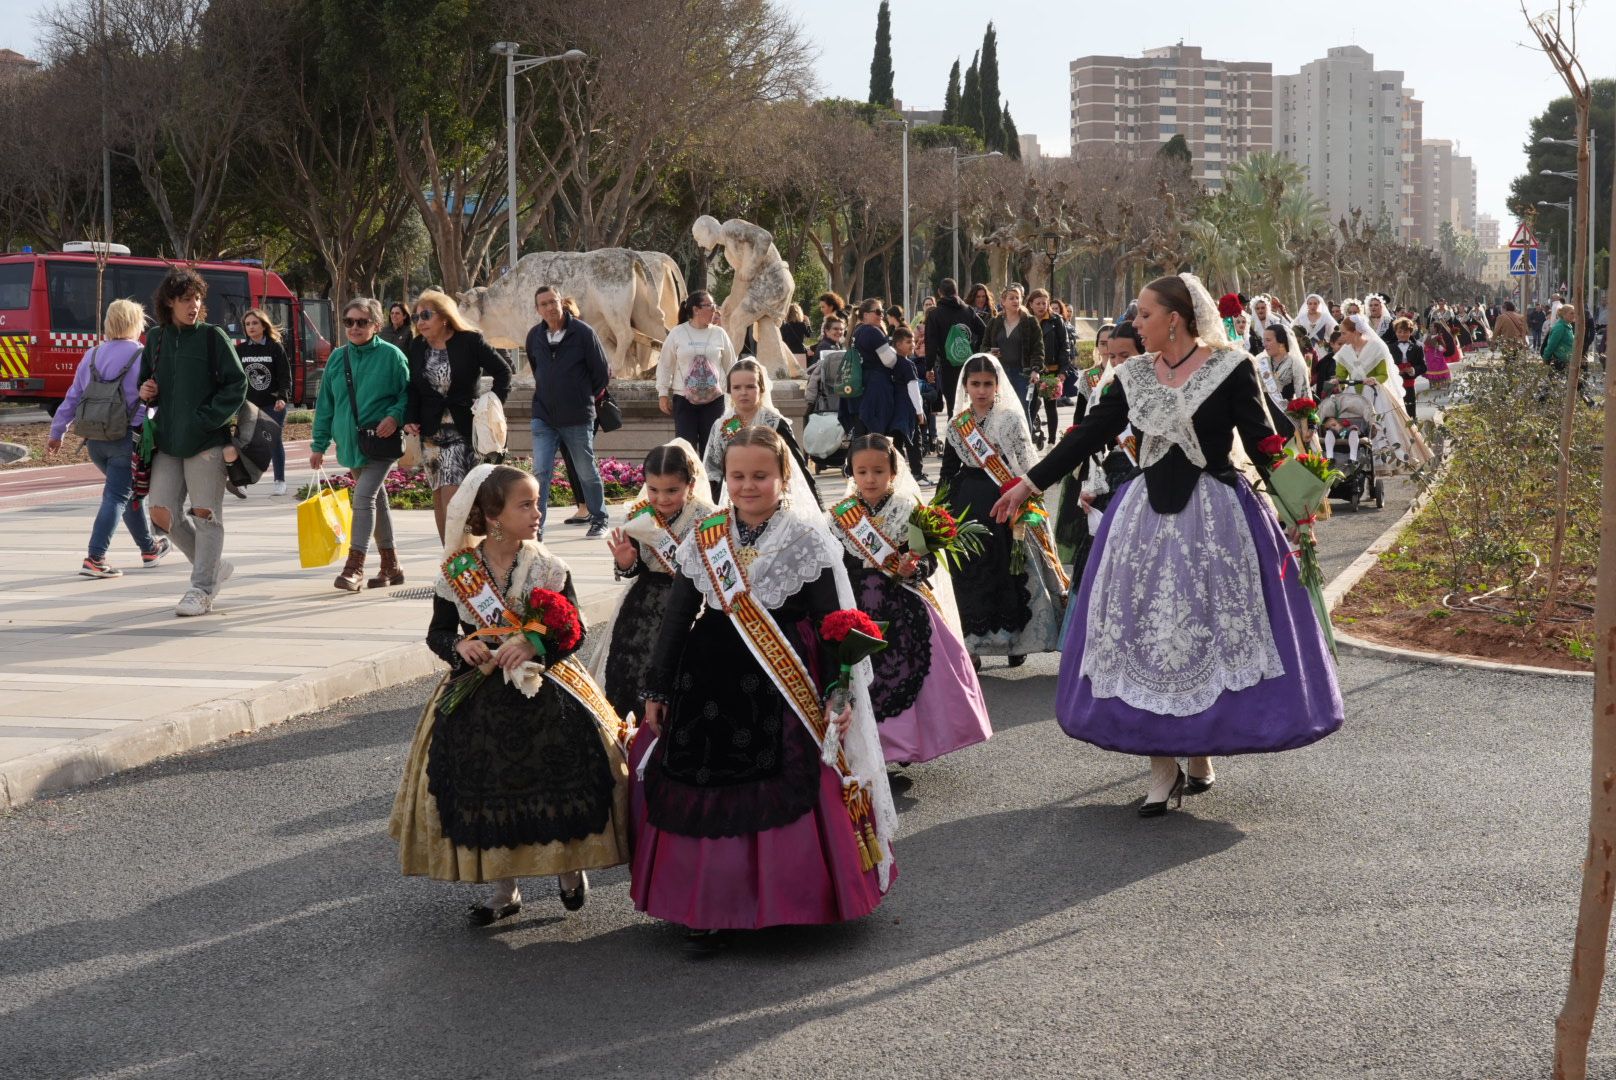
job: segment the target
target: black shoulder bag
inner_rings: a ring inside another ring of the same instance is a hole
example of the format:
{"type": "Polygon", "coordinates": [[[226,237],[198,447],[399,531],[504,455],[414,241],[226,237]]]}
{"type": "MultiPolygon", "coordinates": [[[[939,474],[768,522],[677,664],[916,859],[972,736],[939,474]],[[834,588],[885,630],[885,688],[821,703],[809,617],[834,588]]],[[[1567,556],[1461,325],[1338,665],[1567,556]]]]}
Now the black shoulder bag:
{"type": "Polygon", "coordinates": [[[358,449],[363,456],[372,461],[395,461],[403,456],[403,433],[401,427],[390,436],[381,437],[375,427],[364,427],[359,417],[355,387],[351,366],[353,352],[350,348],[343,354],[344,371],[357,433],[358,449]]]}

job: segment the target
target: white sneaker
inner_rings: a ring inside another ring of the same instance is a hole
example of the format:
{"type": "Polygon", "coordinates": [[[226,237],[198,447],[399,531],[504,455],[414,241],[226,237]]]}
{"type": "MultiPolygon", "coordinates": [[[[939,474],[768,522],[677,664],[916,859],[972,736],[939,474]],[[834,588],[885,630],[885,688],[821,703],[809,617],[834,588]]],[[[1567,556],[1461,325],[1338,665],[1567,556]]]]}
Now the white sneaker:
{"type": "Polygon", "coordinates": [[[287,488],[286,482],[284,480],[280,481],[275,481],[272,496],[285,496],[287,488]]]}
{"type": "Polygon", "coordinates": [[[187,590],[175,610],[176,617],[191,617],[205,615],[211,608],[211,598],[202,590],[194,587],[187,590]]]}

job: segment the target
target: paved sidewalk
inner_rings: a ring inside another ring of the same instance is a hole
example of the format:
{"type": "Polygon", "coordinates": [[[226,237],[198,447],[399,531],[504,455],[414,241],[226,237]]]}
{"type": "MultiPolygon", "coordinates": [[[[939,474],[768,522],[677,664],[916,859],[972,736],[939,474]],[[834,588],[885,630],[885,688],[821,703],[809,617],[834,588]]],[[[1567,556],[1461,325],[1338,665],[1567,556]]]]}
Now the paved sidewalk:
{"type": "MultiPolygon", "coordinates": [[[[424,594],[441,552],[430,511],[394,512],[395,531],[408,582],[399,588],[346,594],[331,588],[336,566],[306,570],[298,567],[294,491],[309,479],[307,469],[290,469],[288,496],[271,498],[267,481],[225,506],[226,555],[237,568],[209,616],[179,620],[172,609],[186,588],[189,566],[177,551],[156,568],[143,568],[121,525],[108,559],[126,571],[120,579],[98,580],[78,576],[100,489],[73,470],[56,471],[62,486],[54,494],[25,481],[32,470],[7,473],[0,498],[0,810],[161,757],[324,708],[336,701],[429,674],[440,666],[422,642],[431,604],[424,594]]],[[[585,541],[583,528],[554,524],[547,537],[553,550],[569,562],[586,615],[601,617],[616,589],[603,541],[585,541]]]]}

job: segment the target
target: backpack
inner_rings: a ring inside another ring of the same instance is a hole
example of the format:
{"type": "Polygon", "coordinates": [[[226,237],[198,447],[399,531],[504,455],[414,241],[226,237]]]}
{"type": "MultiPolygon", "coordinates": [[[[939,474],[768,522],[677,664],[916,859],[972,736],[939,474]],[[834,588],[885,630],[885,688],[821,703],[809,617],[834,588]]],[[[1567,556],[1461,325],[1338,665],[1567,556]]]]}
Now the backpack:
{"type": "Polygon", "coordinates": [[[944,356],[952,367],[962,367],[973,354],[974,350],[969,331],[963,323],[956,323],[948,329],[943,345],[944,356]]]}
{"type": "Polygon", "coordinates": [[[138,351],[114,378],[107,380],[100,379],[94,366],[95,357],[99,349],[97,345],[86,362],[90,365],[88,386],[76,406],[73,423],[74,432],[81,438],[102,441],[120,441],[130,432],[130,411],[124,399],[122,387],[123,380],[140,356],[138,351]]]}

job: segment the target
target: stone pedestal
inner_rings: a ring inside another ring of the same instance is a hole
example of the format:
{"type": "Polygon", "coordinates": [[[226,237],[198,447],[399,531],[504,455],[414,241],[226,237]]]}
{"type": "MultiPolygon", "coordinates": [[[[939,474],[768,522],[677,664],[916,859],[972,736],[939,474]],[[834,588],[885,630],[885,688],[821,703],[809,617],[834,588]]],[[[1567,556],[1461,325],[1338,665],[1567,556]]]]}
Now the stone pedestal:
{"type": "MultiPolygon", "coordinates": [[[[639,464],[650,450],[675,438],[673,419],[660,411],[654,381],[613,380],[610,391],[623,412],[624,424],[618,431],[609,433],[596,431],[594,443],[597,457],[614,457],[639,464]]],[[[518,456],[531,456],[531,390],[519,390],[514,386],[506,407],[509,451],[518,456]]],[[[799,439],[808,408],[802,382],[786,380],[772,383],[774,407],[792,422],[799,439]]]]}

